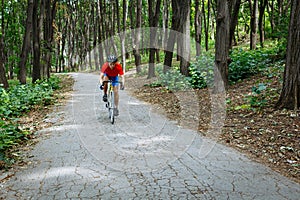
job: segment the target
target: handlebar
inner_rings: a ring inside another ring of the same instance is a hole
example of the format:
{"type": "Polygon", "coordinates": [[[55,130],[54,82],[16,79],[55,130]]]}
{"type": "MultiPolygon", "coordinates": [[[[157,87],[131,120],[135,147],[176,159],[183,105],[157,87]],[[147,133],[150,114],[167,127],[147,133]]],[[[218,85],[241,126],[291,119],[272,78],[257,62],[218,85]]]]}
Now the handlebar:
{"type": "Polygon", "coordinates": [[[102,86],[103,87],[105,83],[109,83],[107,82],[114,83],[120,83],[120,89],[123,90],[124,90],[124,87],[123,82],[119,81],[118,81],[106,80],[108,81],[103,81],[101,86],[100,87],[102,86]]]}

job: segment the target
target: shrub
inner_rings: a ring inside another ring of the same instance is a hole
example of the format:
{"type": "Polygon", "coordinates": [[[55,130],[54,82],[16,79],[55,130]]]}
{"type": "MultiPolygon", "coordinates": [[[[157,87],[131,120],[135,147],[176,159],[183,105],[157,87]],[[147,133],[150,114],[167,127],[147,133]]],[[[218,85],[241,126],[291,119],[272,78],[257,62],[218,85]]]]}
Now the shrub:
{"type": "Polygon", "coordinates": [[[264,71],[272,60],[271,57],[276,53],[274,49],[264,49],[248,51],[245,51],[241,49],[236,49],[238,50],[233,50],[230,55],[231,61],[229,65],[229,73],[228,71],[229,79],[230,83],[234,83],[264,71]]]}
{"type": "Polygon", "coordinates": [[[24,139],[28,133],[28,132],[19,128],[18,120],[17,117],[19,117],[30,110],[34,105],[47,105],[51,103],[53,99],[53,90],[59,89],[60,79],[56,76],[54,76],[47,80],[38,81],[36,84],[31,84],[21,85],[19,84],[12,86],[7,91],[0,86],[0,153],[13,145],[14,145],[24,139]]]}
{"type": "Polygon", "coordinates": [[[189,69],[190,77],[190,82],[193,88],[197,88],[201,89],[211,85],[213,83],[214,71],[214,57],[209,54],[202,54],[201,56],[197,57],[196,62],[192,63],[191,64],[189,69]]]}

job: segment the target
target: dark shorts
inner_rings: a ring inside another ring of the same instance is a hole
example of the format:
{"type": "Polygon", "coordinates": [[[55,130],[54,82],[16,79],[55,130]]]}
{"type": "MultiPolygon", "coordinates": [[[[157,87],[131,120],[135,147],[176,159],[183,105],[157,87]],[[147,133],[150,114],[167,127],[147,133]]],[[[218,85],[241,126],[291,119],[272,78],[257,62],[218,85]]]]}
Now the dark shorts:
{"type": "Polygon", "coordinates": [[[119,79],[119,76],[115,76],[111,77],[112,76],[107,76],[107,74],[104,74],[105,77],[106,75],[109,79],[110,80],[112,81],[112,86],[118,86],[119,82],[118,83],[119,79]]]}

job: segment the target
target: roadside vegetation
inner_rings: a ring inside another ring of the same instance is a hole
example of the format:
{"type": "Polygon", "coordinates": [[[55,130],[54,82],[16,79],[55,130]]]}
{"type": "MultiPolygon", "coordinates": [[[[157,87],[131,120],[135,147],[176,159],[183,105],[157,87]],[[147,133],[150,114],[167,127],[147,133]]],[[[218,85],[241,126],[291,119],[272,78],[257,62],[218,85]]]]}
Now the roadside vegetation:
{"type": "Polygon", "coordinates": [[[10,88],[6,90],[0,87],[0,169],[9,166],[15,162],[15,157],[12,150],[17,146],[25,143],[32,138],[32,136],[37,128],[28,126],[30,124],[23,124],[21,119],[25,117],[31,112],[36,112],[46,110],[48,106],[53,105],[57,100],[57,96],[55,96],[55,91],[62,89],[61,80],[61,76],[57,76],[53,75],[51,78],[40,81],[38,81],[34,84],[30,83],[23,85],[19,84],[19,82],[15,80],[10,80],[10,88]]]}

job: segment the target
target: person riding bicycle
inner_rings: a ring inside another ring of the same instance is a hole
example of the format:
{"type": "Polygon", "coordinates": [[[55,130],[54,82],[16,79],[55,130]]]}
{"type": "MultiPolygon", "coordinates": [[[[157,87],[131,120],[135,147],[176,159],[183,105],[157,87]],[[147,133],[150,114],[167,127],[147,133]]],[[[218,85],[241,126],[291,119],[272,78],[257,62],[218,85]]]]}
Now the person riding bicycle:
{"type": "Polygon", "coordinates": [[[114,55],[109,55],[107,58],[107,62],[103,64],[101,68],[100,79],[99,78],[101,87],[104,91],[103,100],[105,102],[107,102],[107,82],[103,82],[106,81],[111,80],[114,91],[115,97],[115,113],[116,117],[119,113],[118,107],[119,101],[119,95],[118,91],[119,77],[121,78],[121,88],[123,91],[124,87],[124,72],[122,66],[118,61],[117,57],[114,55]]]}

